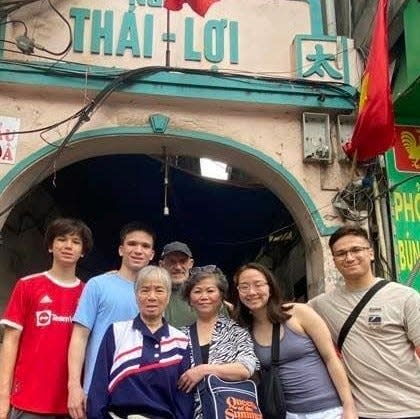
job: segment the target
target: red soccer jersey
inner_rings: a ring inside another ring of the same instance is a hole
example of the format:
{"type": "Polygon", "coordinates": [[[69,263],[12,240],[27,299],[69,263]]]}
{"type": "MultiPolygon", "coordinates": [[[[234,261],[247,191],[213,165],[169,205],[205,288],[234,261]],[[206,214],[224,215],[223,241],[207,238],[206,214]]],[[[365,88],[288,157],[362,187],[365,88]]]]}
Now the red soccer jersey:
{"type": "Polygon", "coordinates": [[[72,330],[72,317],[75,311],[84,284],[78,280],[70,284],[53,278],[47,273],[39,273],[20,279],[15,286],[1,323],[22,330],[14,374],[11,398],[11,404],[17,408],[27,411],[46,414],[67,414],[67,386],[68,376],[67,363],[68,347],[72,330]]]}

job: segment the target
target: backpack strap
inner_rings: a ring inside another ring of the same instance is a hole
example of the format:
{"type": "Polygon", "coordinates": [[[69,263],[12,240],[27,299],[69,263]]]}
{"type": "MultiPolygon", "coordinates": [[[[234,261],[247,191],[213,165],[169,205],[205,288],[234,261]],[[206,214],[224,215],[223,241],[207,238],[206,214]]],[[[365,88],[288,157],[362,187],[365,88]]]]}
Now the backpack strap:
{"type": "Polygon", "coordinates": [[[379,290],[390,282],[386,280],[380,280],[367,291],[355,307],[346,320],[343,325],[340,331],[337,343],[338,350],[341,352],[342,347],[345,340],[350,330],[357,318],[360,314],[362,310],[371,299],[379,290]]]}

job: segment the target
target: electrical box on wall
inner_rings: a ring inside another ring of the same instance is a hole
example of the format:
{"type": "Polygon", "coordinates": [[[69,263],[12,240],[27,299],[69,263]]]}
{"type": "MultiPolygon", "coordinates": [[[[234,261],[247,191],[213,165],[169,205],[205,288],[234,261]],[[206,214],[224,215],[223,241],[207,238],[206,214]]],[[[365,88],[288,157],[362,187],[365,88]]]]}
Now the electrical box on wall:
{"type": "Polygon", "coordinates": [[[304,161],[331,161],[332,157],[331,148],[329,114],[313,113],[303,113],[303,145],[304,161]]]}
{"type": "Polygon", "coordinates": [[[343,146],[349,141],[350,141],[353,133],[355,121],[355,117],[352,115],[337,115],[337,139],[338,159],[342,161],[348,159],[346,155],[343,150],[343,146]]]}

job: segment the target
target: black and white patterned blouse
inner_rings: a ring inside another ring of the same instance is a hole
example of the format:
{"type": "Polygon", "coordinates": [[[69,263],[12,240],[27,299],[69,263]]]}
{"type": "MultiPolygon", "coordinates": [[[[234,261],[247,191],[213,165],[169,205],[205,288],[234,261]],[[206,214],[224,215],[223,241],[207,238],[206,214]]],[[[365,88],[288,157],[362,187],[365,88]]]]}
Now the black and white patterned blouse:
{"type": "MultiPolygon", "coordinates": [[[[209,349],[209,355],[208,364],[242,363],[252,376],[254,371],[259,368],[259,362],[255,354],[253,342],[249,332],[233,320],[219,314],[213,331],[209,349]]],[[[198,391],[196,391],[195,398],[195,411],[194,418],[198,419],[202,418],[201,407],[198,391]]],[[[190,340],[190,332],[188,327],[180,329],[186,334],[190,340]]],[[[192,366],[196,365],[195,359],[192,359],[192,366]]]]}

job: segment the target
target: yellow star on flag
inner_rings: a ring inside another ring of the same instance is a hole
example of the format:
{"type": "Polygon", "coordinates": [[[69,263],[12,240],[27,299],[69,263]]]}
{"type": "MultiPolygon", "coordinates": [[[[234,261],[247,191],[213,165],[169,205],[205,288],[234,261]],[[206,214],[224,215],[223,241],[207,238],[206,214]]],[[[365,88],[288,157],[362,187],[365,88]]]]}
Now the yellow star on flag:
{"type": "Polygon", "coordinates": [[[368,98],[368,91],[369,77],[369,73],[366,73],[362,80],[361,90],[359,102],[359,113],[361,113],[368,98]]]}

